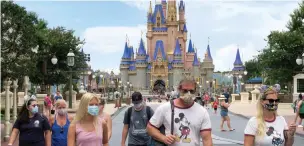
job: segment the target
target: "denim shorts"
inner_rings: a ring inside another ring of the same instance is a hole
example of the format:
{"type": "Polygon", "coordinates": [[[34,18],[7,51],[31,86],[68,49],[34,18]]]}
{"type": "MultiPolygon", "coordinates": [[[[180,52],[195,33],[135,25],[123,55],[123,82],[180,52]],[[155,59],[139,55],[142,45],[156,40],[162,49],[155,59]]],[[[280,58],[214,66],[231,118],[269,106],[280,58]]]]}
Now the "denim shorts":
{"type": "Polygon", "coordinates": [[[220,114],[223,118],[224,117],[228,116],[228,111],[225,111],[221,110],[220,114]]]}

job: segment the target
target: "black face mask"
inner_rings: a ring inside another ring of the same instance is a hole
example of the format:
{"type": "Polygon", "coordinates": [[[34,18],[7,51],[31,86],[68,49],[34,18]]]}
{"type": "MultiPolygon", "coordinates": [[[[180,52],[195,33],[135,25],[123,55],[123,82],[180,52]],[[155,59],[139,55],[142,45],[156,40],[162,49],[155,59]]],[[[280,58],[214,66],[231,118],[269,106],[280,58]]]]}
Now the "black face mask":
{"type": "Polygon", "coordinates": [[[264,108],[268,110],[269,111],[276,111],[278,108],[278,104],[270,103],[266,104],[264,104],[264,108]]]}

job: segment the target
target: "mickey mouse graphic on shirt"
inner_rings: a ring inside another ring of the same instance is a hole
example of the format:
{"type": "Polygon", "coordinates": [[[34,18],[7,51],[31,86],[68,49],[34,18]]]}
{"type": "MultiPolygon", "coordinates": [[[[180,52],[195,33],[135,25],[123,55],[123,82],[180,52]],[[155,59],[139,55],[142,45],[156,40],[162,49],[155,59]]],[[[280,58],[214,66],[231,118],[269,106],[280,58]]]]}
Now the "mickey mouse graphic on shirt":
{"type": "Polygon", "coordinates": [[[275,146],[281,146],[284,142],[285,141],[281,138],[281,134],[277,132],[274,128],[275,127],[270,126],[269,128],[268,126],[268,131],[266,132],[267,136],[271,136],[272,138],[272,144],[275,146]]]}
{"type": "Polygon", "coordinates": [[[179,118],[175,118],[174,121],[175,123],[179,124],[179,127],[180,135],[178,134],[176,134],[177,140],[177,142],[181,142],[179,141],[183,138],[182,142],[185,143],[189,143],[191,142],[191,138],[188,137],[190,132],[191,131],[189,127],[190,125],[190,123],[185,116],[185,114],[183,113],[179,113],[179,118]]]}
{"type": "Polygon", "coordinates": [[[39,127],[39,121],[37,119],[35,122],[34,120],[34,125],[35,127],[39,127]]]}

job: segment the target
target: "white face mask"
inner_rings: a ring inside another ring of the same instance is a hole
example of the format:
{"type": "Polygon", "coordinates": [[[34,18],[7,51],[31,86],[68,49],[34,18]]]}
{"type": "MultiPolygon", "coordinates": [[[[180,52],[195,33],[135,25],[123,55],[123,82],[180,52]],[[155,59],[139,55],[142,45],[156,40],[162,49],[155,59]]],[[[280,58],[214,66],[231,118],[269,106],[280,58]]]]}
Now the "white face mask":
{"type": "Polygon", "coordinates": [[[194,101],[193,100],[194,95],[190,93],[190,91],[187,92],[189,93],[185,93],[179,97],[184,101],[185,104],[190,104],[194,101]]]}
{"type": "Polygon", "coordinates": [[[58,116],[59,114],[61,116],[66,115],[67,111],[66,109],[57,109],[58,116]]]}
{"type": "Polygon", "coordinates": [[[140,109],[142,107],[142,103],[137,103],[139,104],[134,104],[134,108],[136,109],[140,109]]]}

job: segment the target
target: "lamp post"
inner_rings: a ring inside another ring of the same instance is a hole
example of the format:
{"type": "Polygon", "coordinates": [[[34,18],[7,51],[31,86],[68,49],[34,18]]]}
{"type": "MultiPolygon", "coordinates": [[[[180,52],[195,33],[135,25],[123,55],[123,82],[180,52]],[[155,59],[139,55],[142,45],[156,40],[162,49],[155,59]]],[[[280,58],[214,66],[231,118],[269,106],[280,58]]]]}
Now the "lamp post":
{"type": "Polygon", "coordinates": [[[102,83],[101,83],[103,88],[104,98],[105,96],[105,91],[104,78],[102,77],[104,77],[101,73],[100,77],[102,81],[102,83]]]}
{"type": "Polygon", "coordinates": [[[208,89],[210,89],[210,85],[208,80],[206,81],[207,87],[207,92],[211,91],[208,89]]]}
{"type": "Polygon", "coordinates": [[[69,68],[70,72],[69,85],[69,108],[72,108],[72,68],[74,65],[74,59],[75,55],[72,50],[71,48],[69,52],[67,55],[67,61],[69,68]]]}
{"type": "Polygon", "coordinates": [[[216,88],[215,84],[215,80],[213,80],[212,83],[213,90],[213,94],[215,94],[215,86],[216,88]]]}
{"type": "Polygon", "coordinates": [[[303,50],[302,56],[298,56],[297,60],[296,58],[296,62],[298,65],[302,65],[303,67],[302,71],[304,72],[304,52],[303,50]]]}

